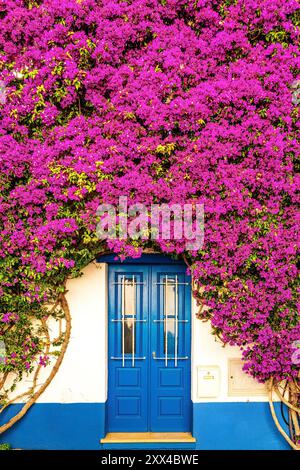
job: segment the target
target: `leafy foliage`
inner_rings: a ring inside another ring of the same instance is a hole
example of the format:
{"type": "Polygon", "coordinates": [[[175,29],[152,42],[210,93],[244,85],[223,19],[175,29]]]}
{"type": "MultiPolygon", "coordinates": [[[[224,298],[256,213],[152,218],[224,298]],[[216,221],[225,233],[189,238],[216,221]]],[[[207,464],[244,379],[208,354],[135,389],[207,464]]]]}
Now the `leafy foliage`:
{"type": "Polygon", "coordinates": [[[5,443],[1,443],[3,444],[0,444],[0,451],[8,450],[12,449],[11,448],[10,444],[5,443]]]}

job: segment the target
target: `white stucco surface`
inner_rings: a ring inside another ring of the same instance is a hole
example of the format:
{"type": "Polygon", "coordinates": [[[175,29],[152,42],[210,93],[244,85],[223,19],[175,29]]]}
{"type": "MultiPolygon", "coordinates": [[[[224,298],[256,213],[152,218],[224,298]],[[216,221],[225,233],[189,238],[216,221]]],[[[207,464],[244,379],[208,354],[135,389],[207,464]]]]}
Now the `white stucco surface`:
{"type": "Polygon", "coordinates": [[[107,395],[107,265],[103,263],[92,263],[83,271],[83,275],[79,278],[70,280],[67,285],[68,291],[67,297],[72,317],[72,326],[71,339],[62,364],[55,378],[40,398],[38,402],[57,402],[66,403],[89,402],[105,402],[107,395]]]}
{"type": "MultiPolygon", "coordinates": [[[[232,358],[241,358],[241,353],[238,348],[229,346],[223,347],[222,343],[218,341],[211,331],[210,322],[204,322],[197,319],[195,314],[197,310],[195,300],[193,300],[192,325],[192,400],[195,402],[224,402],[228,401],[232,402],[259,401],[267,401],[267,394],[259,395],[255,395],[229,396],[228,391],[228,361],[232,358]],[[199,398],[197,391],[197,366],[218,366],[220,371],[220,378],[219,393],[217,397],[209,398],[199,398]]],[[[251,380],[255,388],[256,382],[251,380]]]]}

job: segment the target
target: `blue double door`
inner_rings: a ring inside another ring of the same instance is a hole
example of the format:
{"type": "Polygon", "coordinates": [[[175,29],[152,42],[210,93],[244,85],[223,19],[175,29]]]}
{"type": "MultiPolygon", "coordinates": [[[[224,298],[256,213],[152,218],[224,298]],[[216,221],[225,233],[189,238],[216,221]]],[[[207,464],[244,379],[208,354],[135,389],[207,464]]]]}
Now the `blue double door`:
{"type": "Polygon", "coordinates": [[[108,403],[107,410],[109,432],[170,432],[191,431],[191,396],[190,383],[191,365],[190,361],[191,345],[191,292],[190,277],[186,273],[186,266],[177,264],[163,265],[149,265],[129,264],[125,265],[111,265],[109,269],[109,350],[108,403]]]}

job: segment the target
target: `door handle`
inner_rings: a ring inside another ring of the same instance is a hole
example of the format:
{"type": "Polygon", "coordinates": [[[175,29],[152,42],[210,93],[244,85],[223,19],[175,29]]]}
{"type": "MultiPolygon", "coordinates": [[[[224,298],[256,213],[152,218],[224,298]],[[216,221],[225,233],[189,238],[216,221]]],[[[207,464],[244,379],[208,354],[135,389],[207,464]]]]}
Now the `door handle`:
{"type": "Polygon", "coordinates": [[[156,359],[156,353],[154,350],[152,353],[152,358],[155,359],[156,359]]]}

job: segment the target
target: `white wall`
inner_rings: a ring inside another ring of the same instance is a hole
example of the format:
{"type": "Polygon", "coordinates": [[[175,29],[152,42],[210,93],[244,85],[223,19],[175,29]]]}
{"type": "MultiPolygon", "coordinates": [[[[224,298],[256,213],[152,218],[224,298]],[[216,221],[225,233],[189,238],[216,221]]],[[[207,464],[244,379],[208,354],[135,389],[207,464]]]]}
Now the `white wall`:
{"type": "Polygon", "coordinates": [[[105,402],[107,397],[107,269],[107,265],[103,263],[93,263],[83,270],[83,276],[69,281],[67,285],[68,292],[67,296],[72,318],[72,326],[71,339],[61,366],[56,376],[39,400],[46,403],[53,402],[67,403],[86,402],[105,402]]]}
{"type": "MultiPolygon", "coordinates": [[[[228,391],[228,360],[232,358],[241,358],[240,348],[229,346],[224,347],[220,341],[212,334],[212,330],[209,322],[204,322],[196,318],[197,308],[195,298],[192,301],[192,387],[192,400],[195,402],[224,402],[267,401],[268,398],[266,394],[256,395],[229,396],[228,391]],[[219,391],[217,397],[209,398],[200,398],[197,392],[198,385],[197,370],[198,366],[218,366],[220,375],[219,391]]],[[[249,378],[247,381],[252,387],[256,388],[256,381],[249,378]]]]}

